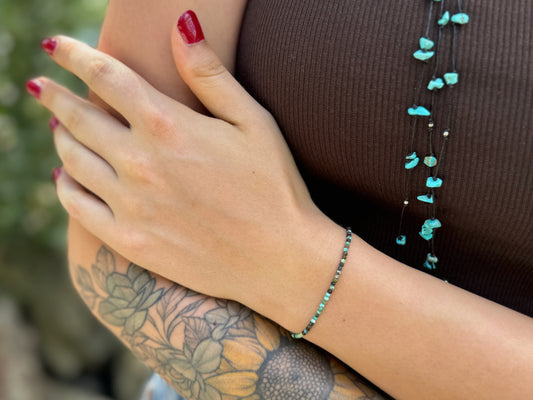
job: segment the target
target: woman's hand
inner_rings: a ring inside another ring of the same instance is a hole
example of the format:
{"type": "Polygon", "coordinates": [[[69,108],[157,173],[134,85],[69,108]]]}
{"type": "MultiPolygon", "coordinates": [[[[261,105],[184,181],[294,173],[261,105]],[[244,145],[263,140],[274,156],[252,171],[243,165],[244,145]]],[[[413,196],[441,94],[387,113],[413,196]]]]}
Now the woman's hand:
{"type": "Polygon", "coordinates": [[[272,309],[288,303],[287,292],[299,299],[304,312],[297,326],[304,324],[307,316],[332,274],[344,232],[321,213],[312,202],[288,148],[273,118],[238,83],[224,67],[208,45],[193,13],[187,12],[181,18],[172,35],[172,49],[179,73],[193,92],[214,117],[202,115],[160,93],[120,62],[75,40],[61,36],[48,40],[45,45],[53,60],[82,79],[91,89],[122,116],[129,126],[45,77],[31,81],[28,88],[61,122],[54,128],[56,148],[64,166],[57,180],[59,198],[66,210],[90,231],[127,258],[185,286],[209,295],[237,300],[270,316],[272,309]],[[311,270],[309,284],[302,285],[302,293],[294,292],[293,282],[302,281],[302,272],[311,270]],[[323,269],[324,261],[333,268],[323,269]]]}

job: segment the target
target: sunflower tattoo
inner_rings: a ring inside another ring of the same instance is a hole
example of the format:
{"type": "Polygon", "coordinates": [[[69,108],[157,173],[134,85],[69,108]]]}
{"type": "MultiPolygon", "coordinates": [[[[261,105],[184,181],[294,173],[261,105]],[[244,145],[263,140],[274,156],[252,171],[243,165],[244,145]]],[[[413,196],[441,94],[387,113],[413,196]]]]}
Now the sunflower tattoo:
{"type": "Polygon", "coordinates": [[[118,329],[121,338],[139,358],[149,365],[187,399],[202,400],[323,400],[383,399],[381,395],[357,378],[335,359],[305,342],[292,340],[286,331],[241,305],[231,301],[212,299],[152,275],[131,262],[126,271],[118,272],[114,254],[102,245],[90,271],[82,266],[76,268],[74,277],[81,296],[94,313],[110,326],[118,329]]]}

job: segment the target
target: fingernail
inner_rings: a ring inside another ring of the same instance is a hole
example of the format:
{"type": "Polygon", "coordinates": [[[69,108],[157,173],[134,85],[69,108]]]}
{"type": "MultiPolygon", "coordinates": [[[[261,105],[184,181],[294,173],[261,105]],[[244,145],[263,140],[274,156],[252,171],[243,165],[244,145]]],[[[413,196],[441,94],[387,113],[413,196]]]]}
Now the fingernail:
{"type": "Polygon", "coordinates": [[[40,97],[42,88],[42,84],[39,81],[35,80],[31,80],[27,82],[26,86],[27,92],[39,100],[40,97]]]}
{"type": "Polygon", "coordinates": [[[57,181],[59,178],[62,172],[62,168],[61,167],[57,167],[53,169],[53,177],[54,181],[57,181]]]}
{"type": "Polygon", "coordinates": [[[53,131],[51,132],[55,131],[55,130],[60,123],[60,121],[54,116],[50,119],[49,123],[50,129],[53,131]]]}
{"type": "Polygon", "coordinates": [[[57,40],[52,38],[47,38],[41,41],[41,46],[44,51],[50,55],[52,55],[54,51],[57,46],[57,40]]]}
{"type": "Polygon", "coordinates": [[[184,41],[188,44],[194,44],[199,42],[205,39],[203,32],[196,15],[192,10],[188,10],[179,18],[177,26],[180,33],[184,41]]]}

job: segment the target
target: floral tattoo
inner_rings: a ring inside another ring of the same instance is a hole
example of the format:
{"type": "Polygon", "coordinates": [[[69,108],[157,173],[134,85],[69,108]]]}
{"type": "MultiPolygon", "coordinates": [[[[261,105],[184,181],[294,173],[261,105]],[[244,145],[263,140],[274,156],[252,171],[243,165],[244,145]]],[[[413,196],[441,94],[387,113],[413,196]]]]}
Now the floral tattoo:
{"type": "Polygon", "coordinates": [[[108,324],[120,330],[120,337],[138,357],[149,365],[187,399],[202,400],[281,400],[304,399],[317,400],[380,399],[384,398],[335,359],[305,342],[291,340],[286,331],[236,302],[210,298],[152,275],[140,266],[130,263],[125,272],[118,272],[114,254],[102,245],[90,270],[80,266],[75,269],[74,276],[81,296],[92,311],[108,324]]]}

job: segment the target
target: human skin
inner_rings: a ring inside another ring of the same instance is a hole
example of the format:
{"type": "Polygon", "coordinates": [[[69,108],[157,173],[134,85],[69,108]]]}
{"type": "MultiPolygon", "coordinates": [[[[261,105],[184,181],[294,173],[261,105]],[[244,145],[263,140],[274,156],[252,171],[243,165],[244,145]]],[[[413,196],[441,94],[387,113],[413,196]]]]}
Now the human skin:
{"type": "MultiPolygon", "coordinates": [[[[398,398],[527,398],[532,396],[533,350],[533,324],[532,319],[404,266],[355,238],[343,276],[320,322],[307,336],[309,340],[330,351],[398,398]]],[[[343,242],[342,229],[326,219],[320,217],[304,199],[293,213],[287,213],[287,231],[281,230],[281,239],[269,237],[267,229],[259,246],[252,235],[247,245],[252,254],[263,254],[255,271],[248,271],[237,256],[233,263],[223,259],[211,273],[217,274],[217,288],[210,288],[201,275],[204,271],[184,270],[184,266],[154,260],[153,270],[177,281],[190,280],[190,284],[203,291],[228,290],[222,295],[240,301],[291,330],[298,331],[306,324],[313,307],[322,290],[316,282],[329,282],[331,272],[325,274],[323,266],[337,256],[334,244],[343,242]],[[297,260],[271,245],[277,241],[291,244],[290,248],[305,250],[297,260]],[[288,270],[300,279],[290,280],[290,292],[285,280],[288,270]],[[321,236],[311,239],[312,226],[319,231],[321,236]],[[240,272],[236,278],[235,270],[224,269],[224,263],[240,272]],[[259,282],[263,284],[246,289],[250,282],[259,282]],[[297,233],[291,223],[300,222],[297,233]],[[289,308],[279,307],[284,304],[292,304],[289,308]],[[267,251],[260,247],[266,242],[267,251]]],[[[253,102],[243,97],[236,103],[235,114],[230,115],[218,108],[222,93],[201,95],[195,77],[207,78],[211,75],[187,75],[187,66],[181,65],[182,76],[215,115],[239,126],[238,110],[254,108],[253,102]]],[[[73,192],[81,200],[85,193],[79,191],[65,173],[58,180],[60,197],[69,212],[94,229],[94,216],[87,209],[72,209],[73,192]]],[[[147,258],[162,257],[161,251],[151,254],[152,245],[143,254],[139,254],[120,239],[111,226],[104,232],[98,232],[133,260],[147,258]]],[[[181,45],[177,33],[173,42],[178,64],[183,63],[205,48],[205,43],[195,48],[181,45]]],[[[57,112],[49,101],[54,95],[54,85],[43,80],[42,103],[57,112]]],[[[264,114],[258,113],[254,125],[277,132],[264,114]]],[[[169,245],[169,249],[163,252],[169,262],[176,255],[174,246],[169,245]]],[[[230,98],[236,87],[225,87],[230,98]]],[[[56,135],[56,143],[60,149],[59,138],[67,135],[56,135]]],[[[88,179],[78,172],[76,180],[88,179]]],[[[153,187],[147,186],[146,193],[154,193],[153,187]]],[[[67,168],[65,153],[59,150],[67,168]]],[[[61,56],[59,52],[54,55],[56,62],[61,56]]],[[[204,237],[202,245],[212,239],[204,237]]],[[[139,217],[134,212],[129,219],[139,217]]],[[[162,121],[168,121],[166,113],[162,121]]]]}
{"type": "MultiPolygon", "coordinates": [[[[327,353],[318,350],[307,342],[290,340],[284,330],[243,306],[199,294],[152,273],[153,282],[152,293],[161,293],[143,304],[147,318],[143,321],[144,312],[133,313],[129,318],[113,319],[105,309],[113,301],[122,306],[118,294],[109,293],[106,284],[126,276],[131,263],[81,226],[75,218],[71,218],[69,224],[69,264],[74,285],[95,316],[118,337],[142,360],[154,369],[187,399],[207,397],[217,399],[217,392],[227,398],[230,392],[236,398],[278,398],[289,399],[297,394],[320,399],[380,399],[385,398],[359,376],[342,365],[327,353]],[[187,379],[182,378],[184,360],[207,344],[211,344],[211,359],[221,359],[220,365],[213,364],[194,374],[188,371],[187,379]],[[212,315],[220,315],[226,328],[215,331],[209,322],[212,315]],[[267,379],[280,385],[277,393],[272,393],[267,384],[267,379]],[[238,321],[223,318],[230,314],[239,316],[238,321]],[[190,340],[193,335],[204,340],[190,340]],[[173,354],[170,359],[160,354],[173,354]],[[300,379],[293,379],[296,371],[300,379]],[[171,309],[171,313],[159,313],[171,309]]],[[[199,111],[205,110],[177,73],[170,49],[169,30],[175,26],[177,16],[193,5],[203,19],[210,22],[204,32],[228,69],[233,69],[236,38],[245,1],[221,1],[218,8],[204,1],[187,2],[182,0],[155,7],[144,1],[132,0],[127,1],[115,0],[109,4],[99,44],[101,50],[114,56],[132,68],[165,94],[199,111]]],[[[90,99],[101,107],[120,118],[118,114],[91,92],[90,99]]],[[[121,312],[118,307],[112,311],[121,312]]],[[[140,273],[141,278],[148,273],[140,273]]]]}

